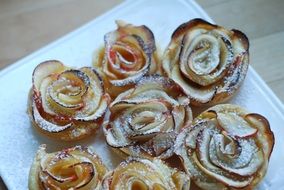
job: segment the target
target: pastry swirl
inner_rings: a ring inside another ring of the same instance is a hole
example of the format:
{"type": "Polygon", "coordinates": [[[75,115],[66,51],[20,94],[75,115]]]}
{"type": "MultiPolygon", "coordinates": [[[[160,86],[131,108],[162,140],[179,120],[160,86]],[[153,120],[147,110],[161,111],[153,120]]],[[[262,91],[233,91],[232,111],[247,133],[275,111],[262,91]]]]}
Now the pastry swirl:
{"type": "Polygon", "coordinates": [[[181,158],[185,169],[190,175],[195,184],[204,189],[253,189],[262,179],[265,175],[268,165],[269,160],[274,144],[274,136],[270,128],[268,121],[261,115],[254,113],[250,113],[238,106],[227,104],[221,104],[213,107],[202,113],[193,121],[193,126],[185,129],[178,135],[175,146],[175,151],[181,158]]]}
{"type": "Polygon", "coordinates": [[[136,26],[126,23],[122,21],[116,21],[117,29],[108,33],[104,37],[105,45],[100,51],[98,55],[96,54],[94,63],[94,67],[99,69],[103,77],[107,92],[114,98],[120,93],[130,88],[142,77],[147,74],[151,74],[156,73],[160,69],[159,64],[156,53],[156,48],[154,36],[152,32],[149,28],[144,25],[140,26],[136,26]]]}
{"type": "Polygon", "coordinates": [[[143,77],[136,86],[121,94],[110,104],[109,112],[106,115],[106,123],[108,124],[103,127],[107,143],[112,147],[119,150],[123,153],[127,155],[146,157],[159,157],[163,159],[170,157],[173,153],[173,146],[176,136],[184,126],[189,125],[192,119],[192,116],[188,98],[186,97],[175,83],[169,79],[157,75],[153,76],[143,77]]]}
{"type": "Polygon", "coordinates": [[[131,189],[136,190],[148,189],[171,190],[189,190],[190,186],[190,178],[186,174],[175,169],[169,167],[162,161],[158,159],[153,159],[153,161],[147,159],[137,158],[130,157],[125,161],[120,164],[117,168],[105,175],[102,186],[102,190],[127,190],[131,189]]]}
{"type": "Polygon", "coordinates": [[[33,84],[29,99],[29,114],[34,126],[46,135],[67,141],[80,139],[90,134],[97,129],[102,122],[104,114],[107,108],[109,97],[104,91],[103,83],[100,77],[94,69],[87,67],[76,69],[68,68],[58,61],[47,61],[38,65],[33,72],[33,84]]]}
{"type": "Polygon", "coordinates": [[[172,35],[171,41],[166,50],[163,57],[163,68],[167,76],[175,81],[191,99],[191,103],[198,106],[201,105],[216,104],[227,100],[234,95],[244,79],[247,72],[249,61],[249,42],[247,37],[241,32],[237,30],[228,30],[220,26],[214,25],[201,19],[194,19],[179,26],[172,35]]]}
{"type": "Polygon", "coordinates": [[[101,188],[101,184],[103,177],[107,172],[107,168],[103,164],[98,156],[91,152],[89,149],[78,146],[71,148],[65,149],[61,151],[52,153],[46,153],[46,145],[41,145],[37,153],[33,163],[30,170],[29,179],[29,190],[42,190],[46,189],[53,190],[75,189],[82,190],[97,189],[97,190],[101,188]]]}

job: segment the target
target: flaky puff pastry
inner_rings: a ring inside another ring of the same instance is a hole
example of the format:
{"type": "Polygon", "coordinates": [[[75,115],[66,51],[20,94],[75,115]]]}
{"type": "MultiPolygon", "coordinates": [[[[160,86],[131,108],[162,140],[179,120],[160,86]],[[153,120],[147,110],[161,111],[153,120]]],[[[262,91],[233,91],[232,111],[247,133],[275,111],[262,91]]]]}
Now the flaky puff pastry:
{"type": "Polygon", "coordinates": [[[98,69],[103,78],[107,92],[114,98],[120,93],[134,86],[135,83],[142,77],[148,74],[159,73],[161,69],[160,63],[158,61],[154,36],[152,32],[148,27],[144,25],[140,26],[135,26],[131,24],[126,23],[120,20],[116,21],[117,29],[108,33],[104,37],[104,47],[96,52],[94,58],[94,67],[98,69]]]}
{"type": "Polygon", "coordinates": [[[228,30],[220,26],[214,25],[201,19],[194,19],[179,26],[172,35],[171,41],[164,53],[163,57],[162,66],[166,75],[175,81],[191,99],[191,103],[196,106],[207,105],[212,105],[226,101],[234,95],[241,85],[247,73],[249,62],[249,42],[247,37],[241,32],[237,30],[228,30]]]}
{"type": "Polygon", "coordinates": [[[121,94],[110,104],[109,110],[106,114],[106,122],[103,127],[107,142],[113,149],[118,150],[127,156],[129,155],[143,157],[158,157],[162,159],[165,159],[172,156],[176,136],[181,130],[183,128],[191,123],[192,119],[191,109],[189,106],[189,100],[186,96],[174,82],[167,78],[155,75],[156,76],[151,76],[143,77],[136,86],[121,94]]]}
{"type": "Polygon", "coordinates": [[[89,189],[100,190],[101,188],[101,184],[103,177],[108,171],[98,156],[93,153],[90,149],[79,146],[74,147],[65,149],[61,151],[50,153],[46,153],[46,145],[41,145],[37,153],[30,170],[29,177],[29,190],[68,190],[72,189],[85,190],[91,190],[89,189]]]}
{"type": "Polygon", "coordinates": [[[152,160],[145,159],[133,157],[129,157],[126,161],[122,162],[119,166],[112,171],[105,175],[102,184],[102,190],[189,190],[190,186],[190,180],[189,176],[182,172],[175,169],[169,167],[162,161],[156,158],[152,160]]]}
{"type": "Polygon", "coordinates": [[[178,135],[175,147],[175,151],[180,157],[186,171],[190,174],[192,181],[202,189],[211,190],[232,189],[247,190],[254,189],[264,177],[268,166],[269,159],[273,149],[274,143],[274,135],[270,128],[268,121],[261,115],[254,113],[250,113],[239,106],[227,104],[220,104],[209,109],[198,116],[193,122],[193,126],[185,129],[178,135]]]}
{"type": "Polygon", "coordinates": [[[68,141],[80,139],[94,132],[102,123],[104,114],[107,108],[109,97],[104,91],[103,83],[99,75],[93,68],[85,67],[79,69],[75,69],[64,66],[61,62],[53,60],[41,63],[34,70],[32,78],[32,88],[30,92],[28,113],[33,124],[33,126],[45,135],[62,140],[68,141]]]}

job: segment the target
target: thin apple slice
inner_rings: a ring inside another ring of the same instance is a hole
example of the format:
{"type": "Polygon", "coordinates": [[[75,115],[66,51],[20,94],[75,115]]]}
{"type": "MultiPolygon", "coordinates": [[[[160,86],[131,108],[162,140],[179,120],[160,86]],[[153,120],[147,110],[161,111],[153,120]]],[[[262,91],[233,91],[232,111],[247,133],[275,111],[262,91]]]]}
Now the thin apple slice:
{"type": "Polygon", "coordinates": [[[104,86],[103,81],[101,77],[97,71],[93,68],[88,67],[84,67],[80,69],[82,71],[87,75],[90,80],[90,88],[92,88],[93,92],[94,90],[96,96],[100,96],[105,93],[104,89],[104,86]]]}
{"type": "Polygon", "coordinates": [[[60,112],[64,112],[66,108],[67,109],[78,109],[82,107],[83,106],[81,97],[79,96],[74,96],[66,95],[63,93],[57,91],[57,88],[60,88],[66,90],[70,90],[70,88],[73,88],[74,90],[74,87],[70,87],[69,84],[65,83],[66,84],[59,82],[61,81],[55,81],[48,87],[47,91],[48,97],[52,103],[49,104],[52,105],[57,104],[54,106],[58,109],[63,110],[60,112]],[[69,89],[66,89],[67,88],[69,89]]]}
{"type": "Polygon", "coordinates": [[[238,181],[237,179],[231,179],[222,175],[213,172],[207,169],[201,164],[197,158],[196,154],[194,152],[192,156],[192,157],[195,163],[199,168],[201,171],[210,176],[216,179],[220,182],[226,185],[227,186],[238,188],[242,188],[245,187],[249,185],[253,179],[252,177],[247,178],[242,181],[238,181]]]}
{"type": "Polygon", "coordinates": [[[90,85],[87,93],[84,94],[82,98],[84,102],[85,106],[79,111],[76,114],[75,119],[81,121],[93,121],[101,117],[106,111],[109,99],[109,95],[103,95],[104,93],[104,88],[102,80],[100,76],[97,72],[97,71],[91,68],[87,67],[83,67],[81,70],[87,75],[90,80],[90,85]]]}
{"type": "MultiPolygon", "coordinates": [[[[179,104],[176,100],[169,96],[166,92],[159,90],[154,89],[150,89],[146,91],[140,91],[139,95],[135,90],[134,93],[138,95],[131,94],[134,95],[133,98],[128,98],[127,101],[130,102],[135,102],[140,103],[148,101],[150,99],[154,100],[158,100],[163,99],[165,101],[167,101],[173,105],[179,105],[179,104]]],[[[138,87],[137,89],[139,89],[138,87]]]]}
{"type": "Polygon", "coordinates": [[[57,80],[52,83],[49,87],[48,91],[51,99],[58,104],[64,108],[68,109],[69,108],[79,108],[83,106],[81,101],[82,101],[81,97],[86,93],[88,89],[90,84],[90,80],[88,76],[83,72],[79,70],[66,70],[59,75],[57,80]]]}
{"type": "Polygon", "coordinates": [[[67,69],[66,68],[61,62],[54,60],[50,60],[52,61],[47,61],[40,64],[34,69],[33,76],[32,75],[33,84],[37,91],[38,90],[39,90],[42,80],[51,74],[57,74],[62,72],[67,69]]]}
{"type": "Polygon", "coordinates": [[[187,118],[191,117],[191,112],[185,109],[187,109],[187,108],[183,106],[177,106],[175,107],[174,107],[171,114],[173,115],[175,129],[178,133],[184,126],[182,125],[190,124],[184,122],[187,118]]]}
{"type": "Polygon", "coordinates": [[[33,95],[34,93],[33,101],[35,101],[38,107],[42,106],[43,110],[47,113],[51,115],[56,115],[55,111],[53,110],[52,109],[50,103],[48,101],[48,97],[49,95],[47,91],[48,91],[48,86],[52,83],[53,79],[52,77],[47,77],[43,79],[40,85],[40,87],[39,91],[36,91],[36,89],[33,89],[33,95]],[[36,97],[39,99],[41,96],[41,101],[37,101],[35,100],[35,96],[36,94],[40,94],[40,96],[36,97]],[[40,104],[42,105],[39,105],[40,104]]]}
{"type": "Polygon", "coordinates": [[[93,106],[93,102],[89,100],[85,102],[87,108],[87,106],[89,106],[88,109],[83,109],[77,112],[75,117],[74,118],[75,120],[82,121],[94,121],[102,117],[105,113],[107,109],[107,103],[106,98],[102,98],[100,102],[98,107],[93,106]]]}
{"type": "Polygon", "coordinates": [[[200,170],[206,174],[229,186],[235,187],[238,188],[244,187],[248,185],[252,179],[253,178],[240,178],[239,176],[222,169],[216,166],[211,162],[210,157],[210,153],[208,149],[211,140],[214,133],[219,133],[214,128],[208,127],[210,128],[206,128],[199,134],[198,139],[196,152],[193,152],[192,157],[193,160],[200,170]]]}
{"type": "Polygon", "coordinates": [[[136,95],[138,95],[142,92],[146,92],[146,91],[154,89],[163,91],[167,93],[168,94],[172,94],[176,92],[174,91],[180,91],[180,89],[178,85],[172,80],[168,78],[163,77],[159,75],[150,75],[144,77],[139,81],[138,82],[135,89],[135,92],[132,92],[136,95]]]}
{"type": "Polygon", "coordinates": [[[150,64],[147,65],[140,70],[142,71],[137,72],[132,76],[130,76],[124,79],[110,80],[110,83],[115,86],[122,86],[129,85],[133,83],[135,83],[145,75],[149,72],[150,64]]]}
{"type": "Polygon", "coordinates": [[[129,138],[135,140],[141,139],[144,140],[149,140],[149,138],[153,137],[156,133],[167,132],[168,132],[169,129],[172,129],[173,123],[173,119],[168,117],[163,119],[149,124],[142,128],[138,130],[135,130],[133,134],[129,134],[129,138]]]}
{"type": "Polygon", "coordinates": [[[63,161],[61,169],[56,171],[43,170],[40,176],[41,179],[44,183],[47,188],[49,187],[60,186],[63,188],[68,184],[69,187],[79,188],[78,189],[83,187],[90,183],[94,176],[95,176],[93,164],[89,162],[84,161],[82,162],[78,162],[78,160],[74,158],[72,158],[75,163],[71,165],[67,162],[66,164],[63,159],[63,161]]]}
{"type": "Polygon", "coordinates": [[[126,133],[124,128],[122,128],[120,121],[116,120],[115,120],[108,126],[104,128],[104,131],[108,145],[112,146],[110,147],[121,148],[135,143],[131,141],[127,138],[127,133],[126,133]]]}
{"type": "MultiPolygon", "coordinates": [[[[224,135],[215,135],[212,139],[210,143],[209,154],[210,160],[217,166],[229,172],[242,176],[249,176],[254,174],[261,166],[263,162],[263,154],[261,150],[259,150],[253,141],[245,139],[235,142],[231,138],[231,143],[225,144],[225,139],[224,135]],[[236,144],[237,142],[238,146],[233,146],[233,150],[229,150],[231,145],[236,144]]],[[[226,137],[229,138],[231,137],[226,137]]]]}
{"type": "Polygon", "coordinates": [[[255,113],[250,113],[252,114],[248,114],[245,116],[245,120],[253,126],[257,128],[260,131],[257,133],[257,137],[258,139],[261,143],[263,147],[264,155],[265,153],[266,157],[270,158],[272,150],[273,150],[275,140],[274,135],[275,134],[271,131],[269,122],[268,121],[266,118],[260,115],[255,113]]]}
{"type": "Polygon", "coordinates": [[[250,137],[256,134],[258,130],[257,129],[253,127],[241,117],[239,115],[231,113],[222,113],[218,112],[217,115],[217,119],[222,128],[230,135],[237,137],[243,138],[246,137],[250,137]]]}
{"type": "Polygon", "coordinates": [[[62,183],[72,181],[77,178],[76,177],[75,175],[74,175],[66,177],[60,177],[53,174],[47,170],[42,172],[45,173],[41,175],[47,174],[46,175],[51,178],[57,182],[62,183]]]}
{"type": "Polygon", "coordinates": [[[76,173],[77,179],[76,181],[80,181],[73,187],[79,189],[85,186],[89,183],[90,183],[94,176],[95,176],[93,164],[88,162],[79,162],[69,167],[74,168],[74,169],[76,173]]]}
{"type": "Polygon", "coordinates": [[[106,54],[105,61],[102,68],[103,72],[109,77],[109,81],[112,85],[117,86],[123,86],[135,83],[142,77],[149,72],[151,63],[151,57],[155,49],[154,38],[152,33],[147,27],[143,26],[138,27],[128,24],[127,25],[119,26],[117,30],[107,33],[104,38],[105,40],[105,47],[106,54]]]}
{"type": "MultiPolygon", "coordinates": [[[[220,35],[216,35],[219,37],[213,37],[208,34],[203,34],[193,39],[194,41],[199,40],[201,42],[193,42],[198,46],[202,46],[195,49],[192,48],[197,48],[192,45],[185,51],[181,52],[186,55],[180,55],[183,56],[187,56],[189,58],[181,57],[181,63],[180,67],[183,74],[188,78],[197,84],[204,86],[208,86],[213,84],[219,81],[223,77],[224,77],[233,61],[234,56],[233,55],[231,42],[227,39],[220,35]],[[211,44],[212,47],[204,47],[206,43],[211,44]]],[[[185,41],[187,36],[185,36],[183,42],[185,41]]]]}
{"type": "Polygon", "coordinates": [[[189,74],[189,70],[197,75],[201,76],[210,74],[219,64],[220,59],[219,57],[220,51],[219,53],[220,46],[217,39],[214,37],[208,34],[203,34],[197,35],[200,33],[198,32],[191,32],[184,36],[184,37],[182,41],[182,47],[183,45],[182,52],[180,58],[180,65],[182,73],[186,76],[190,78],[189,74]],[[193,36],[192,33],[198,34],[196,35],[198,36],[193,36]]]}
{"type": "Polygon", "coordinates": [[[57,133],[63,131],[64,131],[72,127],[72,123],[68,123],[68,124],[62,126],[58,125],[55,124],[48,121],[41,116],[35,104],[36,103],[32,103],[32,113],[34,121],[37,125],[40,128],[45,131],[53,133],[57,133]]]}
{"type": "Polygon", "coordinates": [[[110,172],[104,177],[103,184],[103,189],[130,190],[176,190],[181,189],[188,190],[190,185],[190,179],[188,175],[182,172],[167,166],[164,162],[157,158],[151,159],[144,159],[136,157],[130,157],[124,161],[111,172],[110,172]]]}
{"type": "Polygon", "coordinates": [[[202,103],[206,103],[210,101],[214,96],[216,92],[216,89],[211,87],[203,90],[203,89],[193,87],[186,83],[183,78],[179,70],[178,65],[175,65],[173,68],[171,77],[182,89],[184,92],[186,94],[193,99],[197,101],[202,103]]]}

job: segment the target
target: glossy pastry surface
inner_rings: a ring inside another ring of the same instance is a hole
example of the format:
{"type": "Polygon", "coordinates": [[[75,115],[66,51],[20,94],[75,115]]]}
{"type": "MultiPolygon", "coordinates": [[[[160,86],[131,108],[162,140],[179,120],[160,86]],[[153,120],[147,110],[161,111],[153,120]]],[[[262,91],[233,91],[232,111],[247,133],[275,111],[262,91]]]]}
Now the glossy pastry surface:
{"type": "Polygon", "coordinates": [[[166,75],[175,81],[191,99],[191,103],[198,106],[203,105],[215,104],[226,101],[234,95],[239,88],[243,81],[247,72],[249,61],[249,42],[247,37],[241,32],[237,30],[228,30],[220,26],[214,25],[201,19],[194,19],[179,26],[172,35],[171,41],[164,53],[162,66],[166,75]]]}
{"type": "Polygon", "coordinates": [[[185,129],[178,135],[175,146],[175,151],[180,157],[183,163],[185,169],[191,176],[192,181],[197,185],[203,189],[209,190],[220,189],[254,189],[257,185],[264,177],[267,169],[269,160],[274,144],[274,136],[270,128],[268,121],[261,115],[254,113],[250,113],[238,106],[227,104],[221,104],[210,108],[194,119],[193,126],[185,129]]]}
{"type": "Polygon", "coordinates": [[[37,129],[45,135],[67,141],[80,139],[94,132],[102,123],[104,114],[107,108],[109,97],[104,91],[103,83],[100,77],[94,69],[89,67],[85,67],[78,69],[68,68],[58,61],[47,61],[38,65],[33,72],[33,78],[32,88],[30,92],[28,113],[34,126],[37,129]]]}

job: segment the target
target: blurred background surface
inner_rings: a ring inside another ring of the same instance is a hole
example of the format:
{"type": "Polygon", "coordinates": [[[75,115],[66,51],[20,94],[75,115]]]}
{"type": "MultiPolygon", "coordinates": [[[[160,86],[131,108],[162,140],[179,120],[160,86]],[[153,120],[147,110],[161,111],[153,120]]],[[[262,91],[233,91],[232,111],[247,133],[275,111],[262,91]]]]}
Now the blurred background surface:
{"type": "MultiPolygon", "coordinates": [[[[122,0],[30,0],[0,0],[0,70],[42,47],[77,28],[107,11],[122,2],[122,0]]],[[[215,22],[225,27],[238,29],[246,33],[250,40],[250,52],[251,64],[277,96],[284,102],[284,4],[284,0],[196,0],[215,22]]],[[[0,184],[0,190],[5,188],[0,184]]]]}

